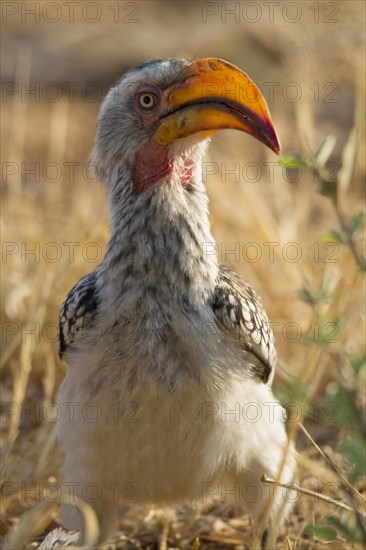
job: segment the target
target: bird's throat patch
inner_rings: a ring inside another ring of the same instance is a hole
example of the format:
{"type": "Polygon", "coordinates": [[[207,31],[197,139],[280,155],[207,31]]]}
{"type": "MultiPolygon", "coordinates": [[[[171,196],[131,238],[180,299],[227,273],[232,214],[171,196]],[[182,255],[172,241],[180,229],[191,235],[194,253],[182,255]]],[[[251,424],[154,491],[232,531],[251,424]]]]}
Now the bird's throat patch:
{"type": "Polygon", "coordinates": [[[169,157],[169,148],[166,146],[159,145],[154,142],[149,142],[136,153],[133,169],[133,186],[136,193],[142,192],[153,186],[157,181],[170,176],[177,175],[183,187],[186,188],[191,180],[195,164],[193,159],[184,154],[182,154],[175,158],[169,157]]]}
{"type": "Polygon", "coordinates": [[[180,161],[176,170],[179,176],[179,178],[183,187],[186,188],[190,182],[192,178],[195,165],[194,160],[186,155],[184,154],[180,156],[180,161]]]}

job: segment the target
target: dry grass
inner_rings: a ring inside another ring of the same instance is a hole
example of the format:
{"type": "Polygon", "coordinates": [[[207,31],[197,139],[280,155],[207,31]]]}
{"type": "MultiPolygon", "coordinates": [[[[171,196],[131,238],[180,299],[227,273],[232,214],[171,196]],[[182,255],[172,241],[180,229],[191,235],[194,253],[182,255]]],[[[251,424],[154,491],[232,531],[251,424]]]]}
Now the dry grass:
{"type": "MultiPolygon", "coordinates": [[[[324,243],[318,234],[340,226],[332,202],[320,192],[314,173],[304,170],[296,182],[278,165],[274,165],[273,182],[267,162],[275,162],[273,155],[256,142],[237,133],[223,132],[212,144],[207,162],[218,162],[218,173],[207,178],[213,228],[222,262],[242,274],[262,296],[270,318],[274,323],[280,363],[275,385],[285,404],[295,400],[302,411],[301,421],[327,455],[323,457],[295,421],[288,424],[300,454],[298,480],[305,489],[323,492],[353,508],[364,506],[365,481],[359,476],[348,490],[337,469],[348,477],[344,456],[335,450],[340,442],[353,437],[354,429],[342,420],[348,413],[347,404],[337,409],[335,424],[328,406],[341,389],[352,395],[358,411],[364,410],[365,367],[355,374],[349,359],[364,354],[363,276],[349,247],[324,243]],[[334,342],[323,345],[305,340],[320,327],[340,319],[334,342]],[[314,293],[325,282],[329,298],[311,306],[298,297],[303,287],[314,293]],[[263,170],[258,182],[244,181],[243,173],[253,161],[263,170]],[[297,243],[302,258],[295,262],[286,259],[287,243],[297,243]],[[232,168],[240,162],[240,182],[228,173],[225,182],[222,167],[232,168]],[[256,262],[252,261],[255,250],[247,247],[253,242],[263,255],[256,262]],[[271,261],[266,243],[277,243],[271,261]]],[[[101,258],[92,256],[104,248],[109,233],[100,184],[86,181],[83,173],[93,141],[98,106],[77,95],[71,104],[65,96],[55,103],[31,100],[24,103],[16,94],[3,103],[3,147],[2,218],[3,255],[2,272],[2,471],[3,487],[0,535],[7,535],[43,497],[50,499],[48,484],[60,479],[62,459],[53,444],[53,420],[40,414],[55,395],[66,368],[56,357],[55,330],[59,308],[67,292],[80,277],[94,269],[101,258]],[[61,166],[61,176],[53,183],[52,166],[46,174],[47,162],[61,166]],[[78,162],[72,182],[66,163],[78,162]],[[29,172],[39,162],[39,179],[29,172]],[[9,172],[14,167],[20,170],[12,176],[9,172]]],[[[216,55],[237,63],[260,83],[279,81],[279,91],[289,82],[297,82],[303,92],[300,102],[290,102],[278,92],[270,106],[285,151],[296,151],[303,157],[312,157],[324,138],[333,132],[338,142],[330,160],[338,166],[351,128],[357,125],[359,151],[350,188],[341,205],[349,219],[359,210],[363,194],[365,136],[364,119],[364,62],[362,42],[363,2],[339,2],[338,24],[313,23],[313,14],[302,1],[302,19],[293,25],[278,16],[272,24],[264,17],[254,25],[244,21],[223,23],[220,14],[202,24],[202,4],[165,3],[162,24],[153,11],[161,4],[149,2],[139,4],[140,25],[123,27],[123,37],[109,19],[91,28],[84,21],[30,24],[7,23],[9,56],[2,77],[31,85],[35,81],[69,81],[68,70],[79,75],[79,82],[98,81],[104,90],[126,66],[150,57],[184,55],[216,55]],[[331,81],[339,87],[334,104],[324,101],[331,81]],[[189,51],[182,46],[186,39],[177,29],[193,28],[189,51]],[[112,57],[109,73],[103,64],[99,50],[112,57]],[[314,102],[313,84],[319,82],[320,102],[314,102]],[[22,44],[18,36],[20,29],[28,33],[22,44]],[[45,54],[50,46],[57,62],[45,54]],[[130,43],[129,54],[120,45],[130,43]],[[75,60],[69,49],[76,44],[75,60]],[[218,38],[212,47],[212,33],[218,38]],[[94,71],[89,67],[95,57],[94,71]]],[[[147,511],[139,506],[123,511],[120,527],[125,536],[117,548],[251,548],[254,540],[250,518],[234,517],[214,505],[203,508],[147,511]]],[[[362,543],[346,541],[344,534],[327,543],[304,531],[307,524],[323,524],[325,516],[334,515],[351,524],[355,515],[309,495],[300,494],[287,534],[277,541],[276,549],[362,548],[362,543]]],[[[52,507],[43,519],[56,518],[57,506],[52,507]]],[[[361,247],[362,233],[358,235],[357,247],[361,247]]]]}

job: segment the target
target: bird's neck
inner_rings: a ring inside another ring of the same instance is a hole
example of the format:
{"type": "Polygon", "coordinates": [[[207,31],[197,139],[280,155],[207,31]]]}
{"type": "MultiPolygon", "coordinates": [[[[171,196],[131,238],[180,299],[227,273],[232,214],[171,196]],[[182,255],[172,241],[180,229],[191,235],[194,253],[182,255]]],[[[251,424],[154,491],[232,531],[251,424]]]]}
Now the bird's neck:
{"type": "Polygon", "coordinates": [[[110,197],[112,234],[99,273],[100,286],[110,307],[117,308],[120,301],[124,308],[127,302],[133,308],[145,301],[167,307],[171,304],[187,304],[192,307],[202,307],[214,290],[218,269],[214,240],[211,234],[208,216],[208,201],[204,186],[201,182],[200,174],[196,175],[185,189],[178,181],[166,180],[137,196],[129,193],[116,193],[110,197]]]}

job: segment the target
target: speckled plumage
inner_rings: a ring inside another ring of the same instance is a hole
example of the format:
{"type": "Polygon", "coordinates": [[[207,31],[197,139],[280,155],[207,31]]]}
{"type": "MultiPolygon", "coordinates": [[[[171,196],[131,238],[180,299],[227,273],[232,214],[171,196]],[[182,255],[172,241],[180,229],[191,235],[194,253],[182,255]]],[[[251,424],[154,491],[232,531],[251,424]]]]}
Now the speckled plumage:
{"type": "Polygon", "coordinates": [[[59,355],[61,359],[68,346],[82,337],[82,333],[86,330],[94,315],[97,309],[98,303],[98,298],[95,285],[96,277],[96,272],[92,272],[81,279],[73,288],[68,295],[63,305],[60,313],[59,322],[58,338],[59,346],[59,355]]]}
{"type": "MultiPolygon", "coordinates": [[[[175,164],[172,173],[138,194],[133,181],[133,163],[137,152],[151,137],[131,109],[131,95],[141,82],[153,83],[164,89],[182,78],[189,63],[184,60],[163,60],[142,65],[127,73],[108,95],[101,110],[94,157],[101,178],[105,184],[111,212],[111,235],[102,264],[72,289],[63,306],[60,316],[60,354],[70,364],[57,401],[63,412],[58,424],[58,437],[65,451],[65,482],[75,484],[77,495],[85,498],[82,489],[87,483],[95,483],[100,489],[100,497],[93,504],[101,524],[101,541],[114,535],[116,528],[118,504],[125,503],[123,489],[128,484],[133,487],[133,502],[150,502],[164,505],[186,500],[203,500],[206,484],[239,483],[242,490],[250,483],[257,484],[261,495],[254,502],[241,491],[239,501],[244,512],[261,515],[270,497],[270,489],[259,482],[263,472],[275,478],[279,473],[287,443],[282,408],[273,396],[270,387],[274,372],[276,357],[271,328],[259,299],[250,286],[237,275],[218,265],[217,256],[204,254],[206,245],[214,242],[208,219],[208,200],[202,180],[202,159],[208,142],[191,137],[179,140],[169,149],[175,164]],[[183,186],[180,180],[186,157],[195,160],[190,185],[183,186]],[[255,423],[243,413],[253,402],[261,413],[255,423]],[[89,421],[84,414],[91,402],[99,414],[96,421],[89,421]],[[77,403],[70,421],[70,403],[77,403]],[[121,490],[116,499],[116,483],[121,490]],[[239,415],[233,414],[239,405],[239,415]]],[[[272,507],[272,518],[284,519],[292,506],[279,492],[272,507]]],[[[80,519],[75,509],[65,506],[63,512],[64,525],[69,528],[81,528],[80,519]]],[[[294,452],[291,447],[280,479],[289,481],[293,478],[294,452]]]]}
{"type": "Polygon", "coordinates": [[[256,357],[257,361],[253,361],[254,365],[250,366],[253,377],[266,383],[273,378],[276,361],[276,351],[274,343],[274,337],[269,320],[258,296],[248,283],[244,282],[237,274],[221,266],[212,301],[212,307],[216,317],[223,330],[232,331],[242,346],[256,357]]]}
{"type": "Polygon", "coordinates": [[[58,550],[61,548],[75,548],[75,543],[78,543],[80,539],[80,533],[77,531],[66,531],[61,528],[56,528],[46,536],[46,537],[38,548],[38,550],[58,550]]]}

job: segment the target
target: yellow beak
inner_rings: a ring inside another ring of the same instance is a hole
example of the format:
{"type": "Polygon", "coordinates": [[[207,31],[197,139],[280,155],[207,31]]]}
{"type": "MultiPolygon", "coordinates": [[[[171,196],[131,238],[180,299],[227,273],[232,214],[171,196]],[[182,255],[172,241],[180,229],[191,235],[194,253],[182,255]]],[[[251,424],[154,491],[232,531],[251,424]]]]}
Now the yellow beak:
{"type": "Polygon", "coordinates": [[[266,145],[278,155],[280,151],[280,144],[273,126],[265,99],[259,89],[249,77],[237,67],[223,60],[214,58],[206,58],[194,62],[188,67],[184,79],[164,92],[160,122],[154,138],[157,143],[163,145],[168,145],[179,139],[198,133],[202,133],[202,139],[214,134],[221,129],[230,128],[240,130],[251,135],[266,145]]]}

